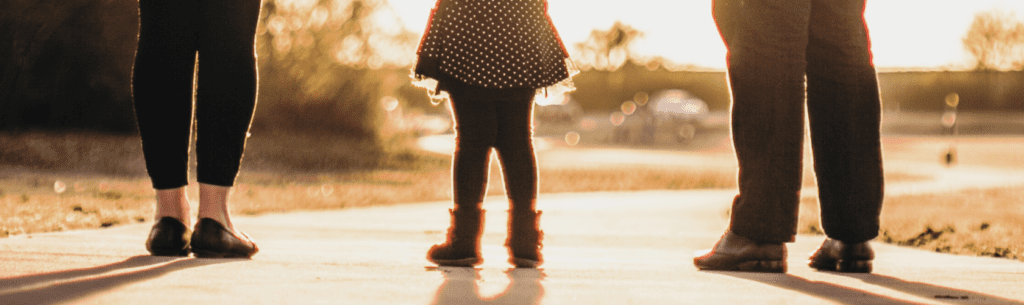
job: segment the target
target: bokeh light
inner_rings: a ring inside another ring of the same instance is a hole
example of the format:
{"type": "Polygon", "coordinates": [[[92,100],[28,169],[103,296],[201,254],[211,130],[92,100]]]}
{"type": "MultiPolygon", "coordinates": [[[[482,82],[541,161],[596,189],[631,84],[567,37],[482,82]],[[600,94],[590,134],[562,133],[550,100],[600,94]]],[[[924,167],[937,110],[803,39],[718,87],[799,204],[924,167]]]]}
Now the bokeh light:
{"type": "Polygon", "coordinates": [[[632,101],[624,101],[620,107],[621,110],[624,115],[629,115],[633,114],[636,110],[637,108],[637,104],[632,101]]]}
{"type": "Polygon", "coordinates": [[[543,97],[539,97],[535,99],[535,103],[540,106],[555,105],[563,105],[567,103],[569,99],[568,96],[563,93],[553,94],[547,95],[543,97]]]}
{"type": "Polygon", "coordinates": [[[634,95],[633,100],[636,104],[640,106],[644,106],[649,101],[649,97],[648,93],[641,91],[639,92],[638,92],[634,95]]]}
{"type": "Polygon", "coordinates": [[[956,122],[957,115],[956,112],[952,111],[946,111],[943,115],[941,119],[941,121],[942,125],[948,128],[950,128],[954,126],[956,122]]]}
{"type": "Polygon", "coordinates": [[[59,180],[54,183],[54,191],[59,194],[61,194],[66,191],[67,187],[65,183],[59,180]]]}
{"type": "Polygon", "coordinates": [[[399,100],[392,96],[386,96],[381,98],[381,104],[384,110],[390,112],[396,110],[399,106],[400,103],[399,100]]]}
{"type": "Polygon", "coordinates": [[[621,112],[617,111],[613,113],[612,113],[609,118],[610,122],[615,126],[619,126],[620,125],[624,122],[625,118],[625,115],[621,112]]]}
{"type": "Polygon", "coordinates": [[[951,93],[946,96],[945,101],[946,105],[950,107],[955,108],[958,106],[959,102],[960,99],[958,94],[956,93],[951,93]]]}
{"type": "Polygon", "coordinates": [[[569,131],[571,132],[566,133],[564,139],[567,145],[574,146],[578,144],[580,140],[580,134],[574,131],[569,131]]]}
{"type": "Polygon", "coordinates": [[[579,122],[579,126],[582,130],[587,131],[592,131],[596,129],[597,129],[597,122],[595,119],[589,118],[584,118],[579,122]]]}
{"type": "Polygon", "coordinates": [[[327,197],[331,196],[334,192],[334,187],[329,184],[325,184],[321,186],[320,190],[323,196],[327,197]]]}

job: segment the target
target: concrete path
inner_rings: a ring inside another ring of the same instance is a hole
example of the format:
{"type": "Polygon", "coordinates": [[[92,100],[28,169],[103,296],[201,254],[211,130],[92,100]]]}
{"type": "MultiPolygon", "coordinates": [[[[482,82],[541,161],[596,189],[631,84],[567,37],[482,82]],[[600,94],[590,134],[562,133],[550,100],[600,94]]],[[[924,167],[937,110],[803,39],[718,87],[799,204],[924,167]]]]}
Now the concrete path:
{"type": "Polygon", "coordinates": [[[543,211],[542,226],[546,233],[544,253],[547,262],[542,269],[510,269],[504,247],[507,202],[501,197],[488,197],[483,253],[486,262],[477,268],[434,268],[423,257],[431,244],[443,241],[450,202],[434,202],[322,212],[302,212],[235,218],[235,225],[256,239],[262,251],[251,260],[148,257],[143,245],[151,223],[107,229],[0,238],[0,304],[74,303],[79,304],[306,304],[903,304],[1024,304],[1024,263],[1010,260],[949,255],[879,244],[874,275],[851,275],[814,271],[806,266],[806,256],[824,239],[820,236],[799,236],[797,242],[789,245],[789,274],[769,274],[697,271],[692,265],[693,251],[712,246],[727,225],[725,211],[735,191],[655,191],[641,192],[542,195],[539,206],[543,211]]]}

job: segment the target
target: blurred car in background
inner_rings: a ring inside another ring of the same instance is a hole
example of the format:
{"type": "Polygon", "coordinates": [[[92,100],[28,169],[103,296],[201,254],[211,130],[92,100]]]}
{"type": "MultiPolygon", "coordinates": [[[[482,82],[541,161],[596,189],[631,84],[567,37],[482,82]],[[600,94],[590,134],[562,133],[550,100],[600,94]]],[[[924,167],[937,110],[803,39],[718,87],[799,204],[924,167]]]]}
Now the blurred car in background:
{"type": "Polygon", "coordinates": [[[636,94],[643,97],[622,103],[621,110],[613,113],[610,119],[615,127],[611,135],[611,141],[618,143],[648,145],[671,142],[686,144],[692,141],[704,127],[705,122],[709,116],[709,108],[706,102],[684,90],[677,89],[661,90],[649,97],[643,92],[636,94]]]}
{"type": "Polygon", "coordinates": [[[536,106],[534,110],[535,122],[538,124],[575,124],[581,119],[583,112],[580,106],[570,95],[564,94],[553,94],[543,98],[535,99],[536,106]]]}
{"type": "Polygon", "coordinates": [[[651,96],[646,106],[650,109],[653,116],[656,132],[672,134],[679,143],[686,143],[695,138],[709,114],[709,108],[706,102],[684,90],[676,89],[670,89],[658,92],[651,96]]]}

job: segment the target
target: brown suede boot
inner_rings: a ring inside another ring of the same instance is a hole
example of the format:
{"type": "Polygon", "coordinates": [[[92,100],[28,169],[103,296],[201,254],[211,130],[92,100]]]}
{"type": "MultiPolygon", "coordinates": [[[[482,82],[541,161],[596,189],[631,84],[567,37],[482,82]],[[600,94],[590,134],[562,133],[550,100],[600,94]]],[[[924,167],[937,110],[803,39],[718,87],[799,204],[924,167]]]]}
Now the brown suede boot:
{"type": "Polygon", "coordinates": [[[485,211],[480,209],[457,209],[449,209],[452,219],[447,235],[447,241],[443,244],[438,244],[431,247],[427,254],[427,259],[432,262],[441,266],[453,266],[470,267],[481,264],[483,261],[480,251],[480,238],[484,222],[483,215],[485,211]]]}
{"type": "Polygon", "coordinates": [[[507,239],[505,244],[509,251],[509,263],[518,268],[535,268],[539,266],[543,263],[543,257],[540,251],[542,247],[542,242],[544,233],[539,228],[539,223],[540,211],[510,211],[509,218],[509,230],[507,239]]]}

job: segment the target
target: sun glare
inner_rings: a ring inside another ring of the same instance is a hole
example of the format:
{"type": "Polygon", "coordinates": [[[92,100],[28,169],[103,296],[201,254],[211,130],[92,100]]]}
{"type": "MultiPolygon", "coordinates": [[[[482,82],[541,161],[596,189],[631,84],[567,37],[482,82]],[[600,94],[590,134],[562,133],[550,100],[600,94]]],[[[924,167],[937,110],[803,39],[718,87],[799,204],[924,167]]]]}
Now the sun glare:
{"type": "MultiPolygon", "coordinates": [[[[630,1],[632,7],[624,8],[620,2],[583,0],[549,0],[549,12],[567,47],[572,48],[574,43],[585,40],[593,29],[607,30],[617,19],[643,32],[633,48],[635,55],[642,57],[663,57],[677,64],[715,69],[724,69],[726,52],[711,16],[712,0],[688,1],[640,0],[630,1]]],[[[968,29],[975,13],[995,9],[1016,13],[1017,16],[1024,16],[1024,1],[1008,0],[945,0],[929,1],[927,5],[918,0],[867,0],[866,19],[871,32],[875,63],[881,69],[968,69],[971,58],[965,51],[961,40],[968,29]]],[[[424,28],[434,0],[389,0],[398,16],[409,30],[419,33],[424,28]]]]}

